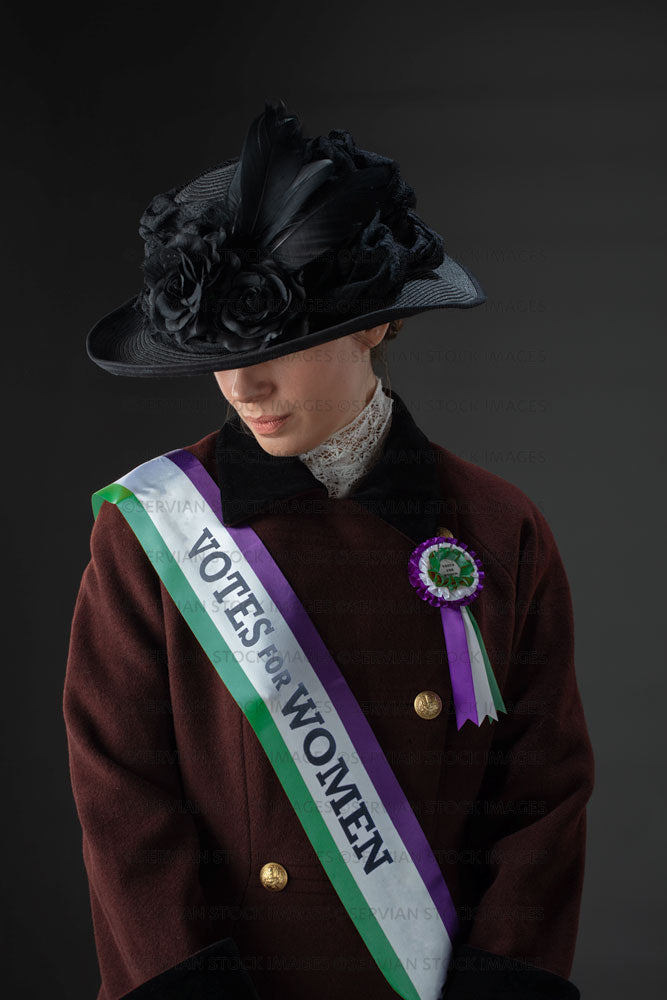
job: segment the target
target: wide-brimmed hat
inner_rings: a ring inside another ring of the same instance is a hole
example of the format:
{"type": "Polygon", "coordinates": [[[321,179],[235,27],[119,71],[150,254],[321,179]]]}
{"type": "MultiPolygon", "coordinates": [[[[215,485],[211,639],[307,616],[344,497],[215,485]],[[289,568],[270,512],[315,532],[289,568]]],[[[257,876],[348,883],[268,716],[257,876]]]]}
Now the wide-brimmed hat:
{"type": "Polygon", "coordinates": [[[224,161],[189,181],[153,198],[140,219],[139,232],[145,242],[142,290],[94,324],[86,339],[87,354],[98,365],[113,374],[144,377],[197,375],[248,366],[310,348],[362,330],[439,307],[474,307],[487,300],[476,278],[467,268],[445,253],[442,238],[415,213],[415,191],[401,178],[397,161],[357,147],[349,131],[334,129],[328,135],[306,140],[298,117],[287,112],[285,101],[268,99],[263,113],[250,124],[240,157],[224,161]]]}

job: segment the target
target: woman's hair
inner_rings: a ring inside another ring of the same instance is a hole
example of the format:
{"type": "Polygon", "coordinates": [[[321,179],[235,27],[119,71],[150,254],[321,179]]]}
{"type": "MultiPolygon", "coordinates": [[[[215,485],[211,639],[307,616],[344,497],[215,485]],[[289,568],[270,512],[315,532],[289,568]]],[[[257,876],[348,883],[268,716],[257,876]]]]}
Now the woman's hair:
{"type": "MultiPolygon", "coordinates": [[[[376,363],[382,363],[384,370],[382,374],[383,382],[383,386],[390,390],[391,384],[387,354],[386,347],[387,342],[395,338],[403,326],[404,320],[400,318],[390,321],[388,328],[383,338],[377,346],[371,348],[370,353],[371,365],[376,372],[376,363]]],[[[355,334],[355,339],[360,343],[364,343],[364,332],[355,334]]]]}
{"type": "Polygon", "coordinates": [[[383,339],[383,342],[390,340],[395,338],[402,327],[404,322],[405,321],[401,318],[395,319],[390,322],[389,327],[383,339]]]}
{"type": "MultiPolygon", "coordinates": [[[[377,346],[370,348],[370,359],[373,370],[377,375],[376,363],[380,363],[384,366],[383,379],[383,386],[391,390],[391,385],[386,348],[386,342],[394,339],[403,326],[403,319],[399,318],[391,321],[383,338],[377,346]]],[[[227,411],[224,423],[232,420],[239,429],[250,436],[254,436],[245,422],[240,419],[234,407],[227,403],[227,411]]],[[[366,344],[363,330],[353,335],[355,340],[362,345],[366,344]]]]}

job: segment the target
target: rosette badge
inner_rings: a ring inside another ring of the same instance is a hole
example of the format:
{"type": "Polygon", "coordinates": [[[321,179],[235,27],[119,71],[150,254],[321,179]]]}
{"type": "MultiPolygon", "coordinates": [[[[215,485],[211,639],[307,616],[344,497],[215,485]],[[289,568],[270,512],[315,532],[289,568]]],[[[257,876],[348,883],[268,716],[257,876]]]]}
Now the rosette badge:
{"type": "Polygon", "coordinates": [[[477,598],[483,587],[484,573],[480,559],[466,544],[453,537],[435,536],[419,544],[410,555],[408,567],[409,581],[421,599],[440,609],[449,665],[458,730],[469,719],[479,726],[487,716],[498,721],[497,711],[507,712],[492,669],[479,627],[468,605],[477,598]]]}
{"type": "Polygon", "coordinates": [[[422,543],[412,554],[410,561],[410,579],[421,597],[434,605],[441,605],[447,602],[452,606],[458,606],[469,603],[477,596],[478,591],[482,589],[484,573],[481,566],[481,561],[468,548],[464,543],[459,543],[451,538],[441,538],[437,537],[422,543]]]}

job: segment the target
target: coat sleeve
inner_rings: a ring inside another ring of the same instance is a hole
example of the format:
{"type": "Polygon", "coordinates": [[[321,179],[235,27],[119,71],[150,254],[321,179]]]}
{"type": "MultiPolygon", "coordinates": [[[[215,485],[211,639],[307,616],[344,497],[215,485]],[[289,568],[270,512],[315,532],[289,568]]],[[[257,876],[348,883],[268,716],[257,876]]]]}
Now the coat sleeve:
{"type": "Polygon", "coordinates": [[[192,816],[182,805],[184,794],[171,715],[164,707],[170,704],[160,579],[123,516],[114,504],[103,502],[91,533],[91,558],[84,570],[74,608],[63,693],[63,706],[73,795],[82,830],[82,850],[89,886],[94,934],[102,981],[97,1000],[192,998],[258,998],[232,938],[218,939],[210,923],[198,873],[199,834],[192,816]]]}
{"type": "Polygon", "coordinates": [[[479,894],[463,943],[454,951],[443,995],[447,1000],[547,997],[556,1000],[577,1000],[580,990],[568,979],[573,963],[584,874],[586,835],[586,806],[594,785],[594,759],[575,673],[573,612],[568,579],[552,533],[538,507],[530,500],[530,514],[523,520],[516,584],[515,624],[512,655],[503,694],[508,713],[492,724],[495,731],[480,793],[468,823],[468,842],[478,878],[479,894]]]}

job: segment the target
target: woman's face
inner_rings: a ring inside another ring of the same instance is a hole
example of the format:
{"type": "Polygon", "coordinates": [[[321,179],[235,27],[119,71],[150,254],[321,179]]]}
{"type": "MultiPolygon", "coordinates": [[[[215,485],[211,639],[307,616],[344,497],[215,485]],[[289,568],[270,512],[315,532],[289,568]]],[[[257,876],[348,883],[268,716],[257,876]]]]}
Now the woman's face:
{"type": "Polygon", "coordinates": [[[356,337],[363,337],[364,345],[355,338],[355,334],[279,358],[242,368],[215,372],[215,378],[224,397],[237,412],[264,450],[276,456],[294,455],[310,450],[353,419],[369,402],[377,382],[370,361],[370,349],[380,343],[388,328],[388,323],[360,332],[356,337]],[[271,418],[271,423],[254,423],[252,418],[271,418]]]}

